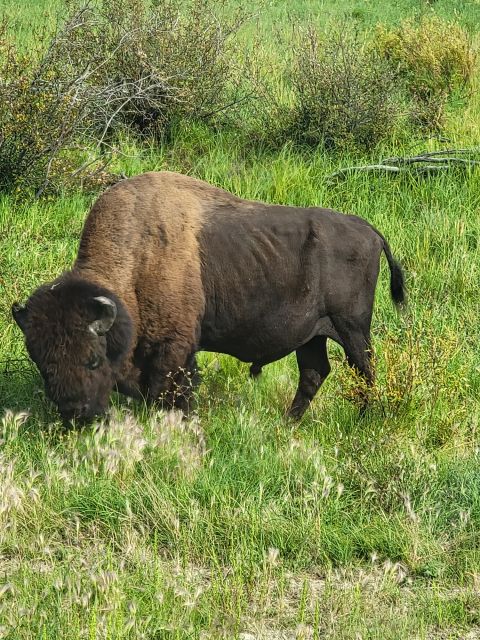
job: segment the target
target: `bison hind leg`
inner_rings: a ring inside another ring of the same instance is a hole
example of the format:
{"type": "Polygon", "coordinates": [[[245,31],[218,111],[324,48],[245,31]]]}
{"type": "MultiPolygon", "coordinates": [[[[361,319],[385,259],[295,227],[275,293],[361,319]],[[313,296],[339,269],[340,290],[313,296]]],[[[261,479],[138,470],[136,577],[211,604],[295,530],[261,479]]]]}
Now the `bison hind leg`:
{"type": "Polygon", "coordinates": [[[296,351],[297,361],[300,375],[298,387],[288,415],[295,420],[299,420],[303,415],[322,384],[330,372],[330,365],[326,346],[327,336],[316,336],[296,351]]]}
{"type": "Polygon", "coordinates": [[[360,410],[362,414],[365,412],[368,402],[368,388],[372,385],[374,378],[374,374],[372,362],[370,330],[370,321],[366,322],[344,322],[337,318],[334,322],[338,332],[341,337],[343,346],[348,363],[364,381],[366,386],[361,386],[358,391],[358,398],[360,402],[360,410]]]}

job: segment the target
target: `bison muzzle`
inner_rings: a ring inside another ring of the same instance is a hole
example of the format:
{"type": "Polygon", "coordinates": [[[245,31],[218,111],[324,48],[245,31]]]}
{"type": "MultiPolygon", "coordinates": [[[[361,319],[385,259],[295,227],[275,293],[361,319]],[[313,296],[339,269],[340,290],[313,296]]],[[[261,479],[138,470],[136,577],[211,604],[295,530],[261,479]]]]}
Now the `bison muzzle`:
{"type": "Polygon", "coordinates": [[[251,363],[251,375],[259,375],[263,366],[295,351],[300,374],[298,387],[289,414],[300,419],[330,370],[327,352],[327,337],[341,345],[351,366],[371,383],[370,327],[381,253],[386,254],[391,274],[391,296],[397,304],[404,300],[404,277],[383,236],[363,219],[326,209],[283,206],[244,200],[199,180],[171,172],[151,172],[120,182],[106,191],[94,204],[85,222],[78,254],[72,269],[50,283],[40,286],[23,306],[13,305],[13,316],[23,332],[29,354],[41,372],[48,396],[55,402],[63,419],[79,418],[87,420],[106,411],[111,390],[188,411],[196,369],[195,354],[200,350],[221,352],[251,363]]]}

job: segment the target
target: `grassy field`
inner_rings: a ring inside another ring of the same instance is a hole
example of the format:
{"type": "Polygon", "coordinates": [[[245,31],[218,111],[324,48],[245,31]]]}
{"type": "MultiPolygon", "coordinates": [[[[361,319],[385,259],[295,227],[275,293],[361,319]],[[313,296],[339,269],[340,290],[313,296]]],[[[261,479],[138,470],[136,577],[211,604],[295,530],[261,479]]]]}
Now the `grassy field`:
{"type": "MultiPolygon", "coordinates": [[[[382,231],[406,269],[409,294],[408,311],[399,317],[388,296],[388,270],[383,263],[377,295],[373,328],[378,377],[370,410],[361,418],[349,398],[353,382],[340,350],[331,345],[332,373],[299,426],[283,419],[294,392],[297,376],[294,356],[267,367],[258,382],[248,379],[248,366],[225,356],[203,354],[198,416],[185,423],[175,414],[158,413],[114,397],[108,424],[65,433],[44,396],[40,376],[25,358],[21,335],[10,316],[10,305],[71,265],[91,198],[81,193],[20,205],[7,196],[0,196],[0,638],[54,640],[227,638],[276,640],[339,639],[480,639],[480,323],[480,172],[454,172],[427,179],[355,176],[333,185],[326,177],[337,168],[440,146],[434,139],[413,139],[362,157],[301,150],[288,146],[274,153],[248,147],[232,133],[214,133],[203,127],[185,126],[167,147],[140,149],[126,143],[117,167],[130,175],[153,169],[180,170],[228,189],[243,197],[299,205],[322,205],[363,216],[382,231]]],[[[340,11],[368,25],[382,19],[392,21],[426,8],[428,4],[404,0],[387,9],[375,2],[310,3],[302,0],[292,4],[299,17],[340,11]]],[[[446,133],[452,146],[475,146],[480,138],[480,99],[475,93],[466,111],[452,114],[446,133]]],[[[480,6],[477,2],[437,2],[434,9],[473,28],[480,6]]],[[[42,4],[3,2],[4,9],[17,15],[20,30],[31,5],[40,20],[42,4]]],[[[287,2],[275,2],[265,8],[265,29],[286,14],[287,2]]]]}

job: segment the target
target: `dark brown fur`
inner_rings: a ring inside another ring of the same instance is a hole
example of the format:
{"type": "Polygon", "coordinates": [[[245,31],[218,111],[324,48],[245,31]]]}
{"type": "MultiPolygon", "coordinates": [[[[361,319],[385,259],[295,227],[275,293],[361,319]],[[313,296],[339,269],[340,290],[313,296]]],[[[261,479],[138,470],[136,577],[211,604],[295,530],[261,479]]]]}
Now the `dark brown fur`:
{"type": "Polygon", "coordinates": [[[14,317],[25,334],[27,347],[45,379],[47,391],[65,418],[77,416],[88,418],[107,409],[109,392],[115,387],[129,395],[168,402],[187,410],[191,385],[186,372],[195,371],[195,353],[201,349],[227,353],[252,364],[251,375],[259,375],[262,366],[296,350],[301,379],[290,413],[300,418],[330,370],[325,344],[328,337],[342,345],[350,363],[371,381],[369,354],[371,317],[381,252],[385,250],[391,271],[392,296],[397,303],[403,300],[403,276],[384,238],[364,220],[324,209],[281,206],[243,200],[225,191],[189,177],[170,172],[148,173],[123,181],[108,190],[96,201],[85,223],[77,258],[71,271],[33,293],[25,307],[14,306],[14,317]],[[111,328],[107,317],[115,305],[116,315],[111,328]],[[103,323],[109,329],[92,334],[92,323],[98,328],[103,323]]]}

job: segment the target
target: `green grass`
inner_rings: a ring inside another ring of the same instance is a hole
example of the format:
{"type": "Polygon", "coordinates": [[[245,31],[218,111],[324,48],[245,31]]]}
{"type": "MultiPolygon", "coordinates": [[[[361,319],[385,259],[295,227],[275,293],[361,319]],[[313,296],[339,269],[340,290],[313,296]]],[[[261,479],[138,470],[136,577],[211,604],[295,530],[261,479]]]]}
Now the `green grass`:
{"type": "MultiPolygon", "coordinates": [[[[295,427],[282,417],[295,392],[296,369],[294,356],[267,367],[259,381],[248,380],[248,366],[227,357],[203,353],[198,417],[188,423],[115,397],[108,427],[64,432],[43,393],[40,377],[27,360],[12,364],[13,371],[4,372],[4,362],[26,357],[20,333],[10,317],[10,305],[71,265],[91,198],[81,193],[34,203],[18,203],[8,197],[0,198],[0,433],[0,636],[12,640],[240,638],[436,639],[480,637],[480,550],[479,362],[480,172],[452,173],[424,180],[358,175],[333,185],[326,177],[337,168],[434,146],[433,140],[400,141],[367,157],[338,156],[286,147],[275,153],[251,148],[234,135],[186,125],[169,146],[140,148],[125,142],[117,168],[131,175],[150,169],[176,169],[207,180],[244,197],[300,205],[323,205],[363,216],[381,230],[406,268],[410,306],[403,317],[395,313],[388,295],[388,271],[382,263],[373,327],[378,376],[370,411],[361,419],[349,398],[352,380],[339,349],[331,347],[333,371],[301,423],[295,427]]],[[[479,104],[476,95],[466,111],[452,115],[446,133],[458,146],[474,146],[479,140],[479,104]]],[[[384,12],[393,20],[427,3],[400,2],[384,12]]],[[[456,3],[461,20],[469,21],[478,7],[475,3],[456,3]]],[[[380,3],[361,3],[373,23],[383,15],[380,3]]],[[[266,8],[276,20],[286,3],[273,3],[266,8]]],[[[311,3],[297,2],[294,8],[305,13],[311,3]]],[[[440,1],[434,5],[442,12],[454,4],[440,1]]],[[[358,4],[344,2],[338,6],[354,11],[358,4]]]]}
{"type": "MultiPolygon", "coordinates": [[[[280,32],[293,21],[313,20],[320,24],[327,24],[333,20],[343,20],[354,23],[361,29],[369,29],[378,23],[395,24],[407,17],[416,17],[434,12],[447,19],[455,19],[471,31],[476,33],[480,22],[480,4],[475,0],[437,0],[433,3],[423,0],[399,0],[395,2],[382,3],[375,0],[365,0],[359,3],[352,0],[321,0],[313,2],[309,0],[277,0],[273,1],[255,0],[248,5],[254,16],[256,25],[260,27],[264,38],[270,39],[275,33],[280,32]]],[[[0,9],[3,15],[7,15],[16,34],[29,40],[33,25],[53,23],[56,12],[66,4],[58,0],[0,0],[0,9]]],[[[228,0],[232,7],[245,6],[238,0],[228,0]]],[[[252,34],[254,29],[253,25],[246,27],[246,34],[252,34]]]]}

